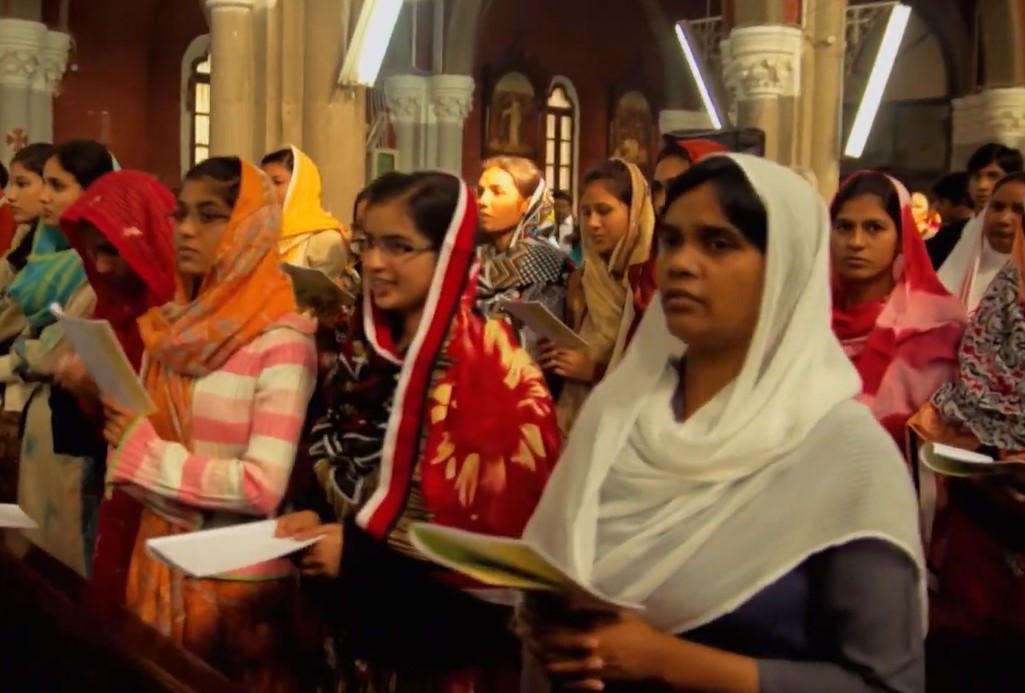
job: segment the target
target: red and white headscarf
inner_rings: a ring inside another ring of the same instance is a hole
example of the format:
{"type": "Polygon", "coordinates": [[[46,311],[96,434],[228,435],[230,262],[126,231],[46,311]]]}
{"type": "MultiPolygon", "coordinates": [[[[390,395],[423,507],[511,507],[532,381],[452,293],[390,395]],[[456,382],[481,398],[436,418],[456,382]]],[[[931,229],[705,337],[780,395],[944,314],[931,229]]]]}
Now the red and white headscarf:
{"type": "MultiPolygon", "coordinates": [[[[900,233],[901,248],[892,266],[896,285],[887,297],[848,306],[834,273],[832,319],[833,329],[862,378],[863,386],[860,397],[903,449],[905,423],[936,391],[956,373],[958,348],[967,322],[964,305],[941,284],[934,271],[912,215],[909,194],[899,182],[887,176],[899,196],[901,210],[900,233]]],[[[857,172],[846,180],[840,191],[862,175],[882,176],[876,172],[857,172]]]]}

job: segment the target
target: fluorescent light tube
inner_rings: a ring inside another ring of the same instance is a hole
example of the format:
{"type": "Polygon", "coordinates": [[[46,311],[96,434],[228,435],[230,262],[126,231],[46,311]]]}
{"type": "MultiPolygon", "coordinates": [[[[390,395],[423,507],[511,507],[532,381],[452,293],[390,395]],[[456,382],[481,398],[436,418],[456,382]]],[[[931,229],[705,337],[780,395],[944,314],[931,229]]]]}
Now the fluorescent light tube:
{"type": "Polygon", "coordinates": [[[844,156],[852,158],[861,158],[881,102],[911,15],[911,9],[908,5],[899,4],[893,6],[877,55],[844,150],[844,156]]]}
{"type": "Polygon", "coordinates": [[[373,86],[377,79],[403,4],[403,0],[364,0],[358,20],[349,45],[339,79],[340,84],[350,86],[358,85],[373,86]]]}
{"type": "Polygon", "coordinates": [[[713,127],[718,130],[722,129],[723,125],[711,93],[703,77],[698,59],[692,47],[688,34],[681,23],[676,23],[675,30],[678,40],[687,62],[694,82],[698,90],[706,111],[712,122],[713,127]]]}

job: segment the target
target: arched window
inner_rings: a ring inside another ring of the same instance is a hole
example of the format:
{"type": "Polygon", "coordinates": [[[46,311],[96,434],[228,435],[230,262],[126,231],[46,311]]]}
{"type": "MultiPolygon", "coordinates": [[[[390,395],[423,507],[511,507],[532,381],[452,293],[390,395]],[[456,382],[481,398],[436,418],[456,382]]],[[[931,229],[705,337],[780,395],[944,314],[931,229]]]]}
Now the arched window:
{"type": "Polygon", "coordinates": [[[210,142],[210,81],[211,57],[208,53],[194,62],[190,83],[190,109],[192,123],[190,148],[191,156],[190,167],[208,158],[210,142]]]}
{"type": "Polygon", "coordinates": [[[181,65],[180,115],[181,119],[180,142],[180,163],[182,176],[190,167],[209,157],[210,133],[210,76],[211,72],[210,39],[209,35],[202,35],[193,40],[185,52],[181,65]]]}
{"type": "Polygon", "coordinates": [[[567,192],[576,200],[578,143],[578,104],[575,91],[568,80],[557,78],[551,85],[544,109],[545,119],[545,152],[544,157],[545,179],[551,188],[567,192]]]}

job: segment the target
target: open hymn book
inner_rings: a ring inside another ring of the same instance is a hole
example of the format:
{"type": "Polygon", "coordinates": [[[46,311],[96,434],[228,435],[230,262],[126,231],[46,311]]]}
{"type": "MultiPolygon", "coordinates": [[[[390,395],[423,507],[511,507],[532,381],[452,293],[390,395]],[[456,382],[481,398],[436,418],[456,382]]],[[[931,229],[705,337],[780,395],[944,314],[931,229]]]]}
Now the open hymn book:
{"type": "Polygon", "coordinates": [[[613,599],[574,579],[541,552],[524,540],[478,534],[453,528],[426,523],[415,523],[410,526],[409,534],[412,545],[432,562],[460,573],[488,586],[528,592],[551,592],[560,594],[577,602],[597,608],[640,612],[642,606],[613,599]]]}
{"type": "Polygon", "coordinates": [[[1025,460],[1019,459],[998,460],[984,454],[938,443],[925,443],[920,447],[919,456],[924,465],[935,472],[946,476],[959,477],[971,477],[1014,474],[1025,474],[1025,460]]]}
{"type": "Polygon", "coordinates": [[[334,282],[327,274],[320,270],[282,262],[281,268],[291,279],[296,300],[301,308],[338,312],[341,308],[354,305],[357,297],[334,282]]]}
{"type": "Polygon", "coordinates": [[[137,415],[146,416],[154,412],[156,408],[121,346],[111,326],[107,321],[67,317],[64,313],[61,306],[55,303],[50,306],[51,313],[58,318],[64,338],[81,360],[103,396],[108,398],[137,415]]]}

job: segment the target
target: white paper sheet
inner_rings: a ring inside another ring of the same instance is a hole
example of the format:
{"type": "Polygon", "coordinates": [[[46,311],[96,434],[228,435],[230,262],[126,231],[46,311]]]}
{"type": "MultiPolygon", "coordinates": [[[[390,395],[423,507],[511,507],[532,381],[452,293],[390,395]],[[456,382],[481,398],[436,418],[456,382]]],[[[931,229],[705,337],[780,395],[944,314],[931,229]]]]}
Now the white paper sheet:
{"type": "Polygon", "coordinates": [[[498,304],[502,310],[520,321],[528,328],[541,338],[547,339],[558,345],[587,353],[588,344],[568,326],[557,318],[543,303],[535,301],[518,302],[510,301],[502,301],[498,304]]]}
{"type": "Polygon", "coordinates": [[[18,506],[14,504],[0,504],[0,528],[17,529],[38,529],[37,523],[33,520],[18,506]]]}
{"type": "Polygon", "coordinates": [[[145,416],[154,412],[156,408],[124,352],[110,324],[106,321],[81,319],[65,316],[61,307],[54,303],[49,310],[58,318],[64,337],[81,360],[102,394],[137,415],[145,416]]]}
{"type": "Polygon", "coordinates": [[[1015,474],[1025,473],[1025,460],[997,460],[984,454],[938,443],[927,443],[921,446],[919,455],[922,463],[930,469],[945,476],[960,477],[970,477],[1015,474]]]}
{"type": "Polygon", "coordinates": [[[296,300],[302,308],[321,307],[335,307],[350,306],[355,304],[356,298],[353,294],[338,285],[326,274],[320,270],[282,262],[282,269],[291,279],[296,300]]]}
{"type": "Polygon", "coordinates": [[[271,519],[226,527],[151,539],[146,542],[147,549],[152,556],[195,577],[207,577],[237,570],[293,553],[315,543],[320,537],[303,541],[274,537],[277,520],[271,519]]]}

